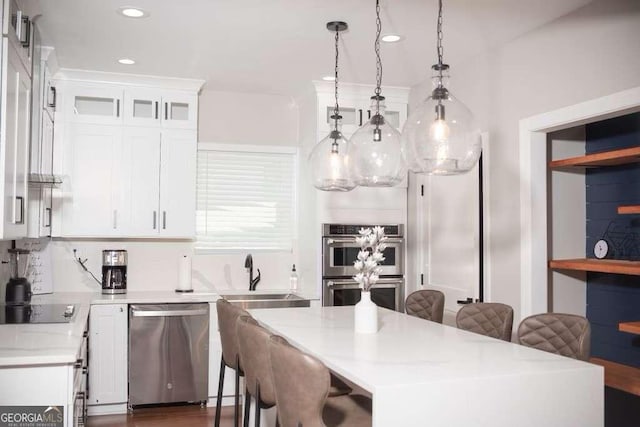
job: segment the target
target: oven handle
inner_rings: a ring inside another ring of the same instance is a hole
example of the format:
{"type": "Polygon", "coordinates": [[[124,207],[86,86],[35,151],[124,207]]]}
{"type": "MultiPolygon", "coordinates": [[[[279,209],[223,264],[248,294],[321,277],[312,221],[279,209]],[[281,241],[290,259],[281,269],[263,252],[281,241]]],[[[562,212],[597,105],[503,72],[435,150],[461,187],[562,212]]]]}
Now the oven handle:
{"type": "MultiPolygon", "coordinates": [[[[352,280],[331,280],[327,281],[327,288],[339,287],[343,287],[347,286],[354,289],[356,288],[360,288],[360,285],[352,280]]],[[[372,287],[395,287],[402,286],[405,282],[401,279],[381,279],[372,287]]]]}
{"type": "MultiPolygon", "coordinates": [[[[328,245],[339,244],[349,243],[350,244],[356,244],[354,238],[328,238],[327,237],[326,242],[328,245]]],[[[392,238],[390,237],[386,239],[384,243],[403,243],[404,239],[402,238],[392,238]]]]}

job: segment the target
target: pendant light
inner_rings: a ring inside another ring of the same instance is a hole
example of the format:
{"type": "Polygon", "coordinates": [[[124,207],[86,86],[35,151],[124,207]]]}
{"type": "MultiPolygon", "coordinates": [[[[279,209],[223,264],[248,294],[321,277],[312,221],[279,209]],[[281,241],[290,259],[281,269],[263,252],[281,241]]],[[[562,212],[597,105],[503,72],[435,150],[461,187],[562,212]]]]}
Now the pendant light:
{"type": "Polygon", "coordinates": [[[404,165],[401,152],[401,134],[389,124],[384,116],[385,111],[384,98],[381,94],[382,72],[382,64],[380,54],[380,37],[382,28],[380,16],[380,9],[379,0],[376,0],[376,36],[374,45],[376,57],[376,83],[375,94],[371,98],[372,102],[371,109],[374,113],[369,121],[357,130],[351,138],[350,146],[351,172],[353,180],[358,186],[375,187],[389,187],[399,184],[403,179],[406,171],[404,165]]]}
{"type": "Polygon", "coordinates": [[[332,117],[333,123],[333,128],[328,135],[317,144],[310,154],[309,161],[313,178],[313,184],[315,188],[325,191],[336,191],[347,192],[356,187],[350,175],[349,164],[349,143],[341,131],[341,117],[339,113],[338,90],[339,33],[349,28],[346,22],[334,21],[326,24],[327,29],[335,33],[335,54],[334,83],[335,105],[332,117]]]}
{"type": "Polygon", "coordinates": [[[438,63],[432,66],[433,73],[432,78],[433,88],[430,95],[409,117],[405,123],[402,133],[402,151],[405,162],[411,171],[433,175],[451,175],[465,173],[472,169],[477,162],[481,152],[481,136],[471,111],[452,94],[447,88],[449,66],[443,62],[442,0],[439,0],[439,7],[437,27],[437,49],[438,63]]]}

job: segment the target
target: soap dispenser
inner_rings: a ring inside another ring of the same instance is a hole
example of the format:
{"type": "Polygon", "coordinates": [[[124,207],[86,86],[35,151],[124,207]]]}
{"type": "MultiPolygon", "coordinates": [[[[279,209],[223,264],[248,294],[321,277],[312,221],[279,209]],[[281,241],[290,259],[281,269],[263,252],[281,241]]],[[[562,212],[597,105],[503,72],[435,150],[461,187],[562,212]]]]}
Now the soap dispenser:
{"type": "Polygon", "coordinates": [[[298,289],[298,276],[296,270],[295,264],[293,264],[290,277],[290,288],[291,292],[296,292],[298,289]]]}

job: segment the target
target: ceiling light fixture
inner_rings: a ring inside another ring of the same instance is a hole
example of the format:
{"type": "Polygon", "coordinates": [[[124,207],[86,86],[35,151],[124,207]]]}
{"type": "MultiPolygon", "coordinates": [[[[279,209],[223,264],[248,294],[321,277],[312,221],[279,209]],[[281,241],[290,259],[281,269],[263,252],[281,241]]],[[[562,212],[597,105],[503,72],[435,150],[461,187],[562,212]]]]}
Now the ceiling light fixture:
{"type": "Polygon", "coordinates": [[[381,40],[386,43],[394,43],[402,40],[403,38],[402,36],[395,34],[387,34],[382,36],[381,40]]]}
{"type": "Polygon", "coordinates": [[[470,109],[453,96],[446,86],[449,76],[449,65],[443,63],[442,0],[439,0],[439,9],[437,25],[437,53],[438,63],[432,66],[433,89],[430,96],[410,115],[403,128],[402,135],[402,147],[403,157],[408,168],[415,172],[433,175],[452,175],[465,173],[472,169],[479,159],[482,147],[480,133],[470,109]]]}
{"type": "Polygon", "coordinates": [[[380,39],[382,27],[379,0],[376,0],[376,35],[374,44],[376,59],[376,86],[371,106],[373,114],[370,120],[356,131],[350,140],[350,165],[352,177],[356,185],[370,187],[389,187],[397,185],[402,181],[405,174],[405,170],[401,152],[401,134],[388,123],[384,116],[385,110],[385,97],[381,95],[382,73],[382,63],[380,55],[380,39]]]}
{"type": "Polygon", "coordinates": [[[338,100],[338,85],[339,33],[348,29],[347,22],[333,21],[326,24],[327,29],[335,33],[335,64],[333,77],[335,102],[332,118],[333,122],[333,127],[328,136],[321,140],[314,148],[309,157],[314,188],[325,191],[337,191],[344,192],[352,190],[355,186],[351,178],[349,168],[349,143],[341,131],[341,119],[338,100]]]}
{"type": "Polygon", "coordinates": [[[118,13],[126,17],[131,18],[141,18],[148,17],[149,13],[142,9],[141,9],[134,7],[127,6],[117,9],[118,13]]]}
{"type": "Polygon", "coordinates": [[[324,76],[323,75],[322,80],[327,81],[335,81],[335,76],[324,76]]]}
{"type": "Polygon", "coordinates": [[[118,60],[119,63],[125,65],[133,65],[137,62],[135,60],[128,58],[123,58],[118,60]]]}

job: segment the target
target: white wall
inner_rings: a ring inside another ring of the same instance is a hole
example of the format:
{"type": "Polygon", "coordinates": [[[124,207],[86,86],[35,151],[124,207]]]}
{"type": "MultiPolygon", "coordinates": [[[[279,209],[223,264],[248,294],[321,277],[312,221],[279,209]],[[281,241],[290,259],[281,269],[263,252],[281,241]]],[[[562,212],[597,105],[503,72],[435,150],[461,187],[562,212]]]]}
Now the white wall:
{"type": "MultiPolygon", "coordinates": [[[[520,296],[520,230],[518,122],[524,118],[640,85],[640,2],[633,0],[596,0],[587,6],[533,31],[509,43],[462,64],[452,64],[452,92],[465,102],[478,117],[483,127],[490,134],[491,152],[490,208],[492,216],[491,245],[491,299],[512,305],[519,320],[520,296]]],[[[412,105],[418,102],[429,92],[430,82],[426,79],[423,84],[414,87],[411,94],[412,105]]]]}
{"type": "MultiPolygon", "coordinates": [[[[58,240],[52,243],[54,291],[65,291],[98,290],[99,286],[81,268],[73,259],[73,248],[77,249],[80,257],[89,259],[87,265],[97,277],[101,280],[101,250],[106,249],[127,249],[129,258],[127,288],[132,291],[145,290],[171,290],[176,288],[178,273],[178,258],[184,254],[193,254],[193,243],[188,241],[152,240],[133,241],[121,240],[82,240],[78,241],[58,240]]],[[[298,144],[298,108],[289,97],[274,95],[205,91],[199,96],[199,141],[227,143],[283,145],[294,146],[298,144]]],[[[223,253],[215,255],[193,255],[193,288],[203,290],[248,289],[248,274],[244,268],[244,258],[249,251],[239,253],[223,253]]],[[[260,268],[262,277],[257,289],[288,288],[291,266],[296,260],[296,254],[291,252],[280,253],[251,251],[254,261],[254,270],[260,268]]],[[[307,293],[306,284],[310,291],[315,292],[314,283],[305,280],[304,274],[300,274],[300,287],[307,293]]]]}

